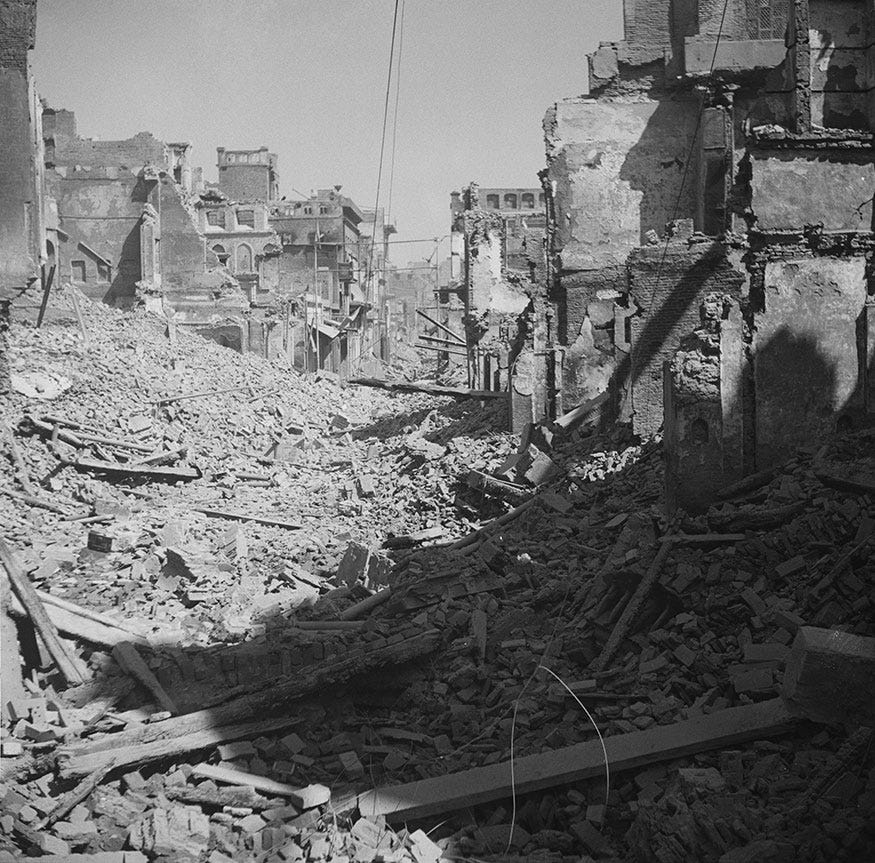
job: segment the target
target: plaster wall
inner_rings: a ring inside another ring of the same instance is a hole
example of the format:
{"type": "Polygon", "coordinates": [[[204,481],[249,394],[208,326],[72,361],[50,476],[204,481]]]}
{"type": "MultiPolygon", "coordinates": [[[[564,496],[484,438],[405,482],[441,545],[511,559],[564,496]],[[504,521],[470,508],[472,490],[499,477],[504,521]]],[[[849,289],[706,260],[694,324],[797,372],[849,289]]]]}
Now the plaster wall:
{"type": "Polygon", "coordinates": [[[866,261],[861,257],[845,258],[816,257],[796,260],[773,261],[766,264],[764,288],[764,312],[757,315],[752,347],[756,398],[756,467],[762,469],[780,463],[799,447],[821,439],[833,430],[838,416],[862,402],[861,362],[857,331],[867,298],[866,261]]]}
{"type": "Polygon", "coordinates": [[[792,153],[788,151],[758,149],[751,152],[751,205],[757,228],[762,231],[798,229],[807,225],[822,225],[825,230],[853,231],[872,230],[872,199],[875,192],[875,166],[869,154],[850,151],[792,153]]]}
{"type": "Polygon", "coordinates": [[[699,107],[699,98],[681,95],[659,101],[613,101],[582,98],[560,101],[547,114],[544,125],[547,145],[548,183],[555,183],[555,207],[558,214],[555,243],[563,270],[581,270],[623,263],[630,252],[644,241],[646,232],[654,230],[661,236],[668,221],[696,215],[695,187],[696,165],[690,165],[683,193],[679,195],[686,162],[692,147],[699,107]]]}

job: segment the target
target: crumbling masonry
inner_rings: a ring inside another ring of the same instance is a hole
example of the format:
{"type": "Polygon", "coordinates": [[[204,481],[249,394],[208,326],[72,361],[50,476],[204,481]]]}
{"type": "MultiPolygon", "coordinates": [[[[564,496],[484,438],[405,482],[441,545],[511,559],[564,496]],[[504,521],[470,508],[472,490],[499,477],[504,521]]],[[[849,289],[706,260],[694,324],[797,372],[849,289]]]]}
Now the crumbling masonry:
{"type": "Polygon", "coordinates": [[[870,3],[780,0],[756,4],[722,0],[676,3],[665,0],[625,0],[625,41],[602,45],[590,58],[591,95],[557,102],[545,118],[548,164],[546,179],[554,210],[549,236],[558,274],[552,287],[558,315],[551,336],[564,350],[560,399],[569,406],[608,390],[611,419],[627,420],[640,435],[664,429],[669,463],[669,503],[699,509],[711,500],[714,489],[752,471],[782,463],[800,444],[812,443],[837,426],[856,427],[874,410],[871,375],[875,343],[871,270],[875,167],[872,162],[872,57],[875,14],[870,3]]]}

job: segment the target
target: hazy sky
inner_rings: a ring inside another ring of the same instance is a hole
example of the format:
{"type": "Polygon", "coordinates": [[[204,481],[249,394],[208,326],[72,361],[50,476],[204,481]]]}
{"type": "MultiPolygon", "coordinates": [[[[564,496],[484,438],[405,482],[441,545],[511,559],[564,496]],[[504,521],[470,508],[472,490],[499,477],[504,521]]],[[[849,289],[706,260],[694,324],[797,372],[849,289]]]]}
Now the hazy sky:
{"type": "MultiPolygon", "coordinates": [[[[293,188],[305,193],[337,184],[363,208],[374,204],[394,0],[40,0],[34,66],[37,88],[51,106],[76,111],[79,135],[105,139],[124,138],[145,130],[166,141],[191,141],[195,164],[204,166],[206,180],[216,180],[216,147],[253,148],[265,145],[278,154],[281,193],[293,197],[293,188]]],[[[545,164],[541,125],[546,108],[559,99],[587,91],[586,56],[601,41],[621,39],[621,0],[405,0],[400,99],[391,215],[402,239],[442,236],[449,230],[449,192],[475,180],[483,186],[537,186],[536,174],[545,164]]],[[[399,265],[420,255],[425,247],[400,244],[389,256],[399,265]]],[[[388,147],[381,204],[387,204],[388,147]]]]}

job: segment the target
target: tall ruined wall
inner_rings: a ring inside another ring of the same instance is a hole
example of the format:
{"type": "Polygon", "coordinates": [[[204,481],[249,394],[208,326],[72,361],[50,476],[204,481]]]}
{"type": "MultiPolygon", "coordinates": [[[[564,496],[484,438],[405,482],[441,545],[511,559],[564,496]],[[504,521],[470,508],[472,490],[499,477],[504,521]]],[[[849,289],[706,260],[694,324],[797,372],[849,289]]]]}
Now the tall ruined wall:
{"type": "Polygon", "coordinates": [[[29,69],[29,51],[34,45],[36,18],[36,0],[0,0],[0,253],[0,295],[14,296],[37,277],[43,243],[40,132],[39,115],[29,69]]]}
{"type": "Polygon", "coordinates": [[[140,252],[139,225],[144,205],[152,200],[150,185],[128,170],[106,169],[74,170],[64,167],[47,172],[48,190],[57,203],[59,226],[69,239],[58,244],[57,277],[61,282],[69,282],[73,276],[72,261],[83,261],[87,266],[85,283],[76,280],[81,289],[91,298],[122,306],[132,304],[135,296],[135,284],[140,278],[140,252]],[[90,255],[78,246],[83,241],[90,249],[112,263],[111,281],[99,281],[90,255]]]}
{"type": "MultiPolygon", "coordinates": [[[[161,239],[160,248],[160,261],[162,288],[166,291],[183,289],[195,282],[197,277],[203,274],[207,264],[205,239],[196,226],[192,210],[184,201],[179,188],[170,176],[162,175],[158,184],[161,239]]],[[[217,263],[216,259],[211,255],[213,266],[217,263]]]]}
{"type": "Polygon", "coordinates": [[[55,167],[49,171],[49,185],[56,200],[60,227],[71,238],[59,248],[59,277],[66,281],[73,277],[72,260],[84,260],[87,279],[79,284],[89,296],[126,307],[135,301],[138,281],[152,274],[142,272],[140,222],[145,206],[151,206],[156,213],[159,242],[158,273],[163,289],[173,292],[186,290],[195,285],[207,266],[218,264],[214,255],[206,253],[204,237],[198,229],[191,201],[167,170],[168,148],[150,133],[140,133],[127,140],[101,141],[78,137],[75,133],[75,119],[70,112],[48,111],[47,134],[51,136],[51,160],[55,167]],[[112,264],[111,283],[93,279],[87,250],[82,250],[81,242],[112,264]]]}

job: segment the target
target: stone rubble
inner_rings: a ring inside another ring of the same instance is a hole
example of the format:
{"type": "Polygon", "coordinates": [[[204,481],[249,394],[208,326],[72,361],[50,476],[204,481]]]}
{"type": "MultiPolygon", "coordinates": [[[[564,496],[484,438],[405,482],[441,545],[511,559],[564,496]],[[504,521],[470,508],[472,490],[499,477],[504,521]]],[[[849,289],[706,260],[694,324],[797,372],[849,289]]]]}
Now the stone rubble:
{"type": "Polygon", "coordinates": [[[584,703],[603,736],[620,735],[775,697],[794,632],[805,624],[875,635],[875,493],[837,488],[834,479],[875,481],[871,431],[838,437],[820,450],[802,450],[773,476],[695,517],[663,518],[660,441],[605,436],[585,423],[556,434],[502,435],[499,407],[412,394],[394,395],[296,375],[289,368],[178,333],[171,341],[158,318],[85,305],[88,346],[73,327],[14,327],[9,335],[13,387],[1,407],[23,461],[3,474],[2,533],[37,589],[117,622],[175,707],[177,718],[116,663],[111,645],[66,637],[63,642],[88,671],[89,681],[66,690],[37,640],[21,644],[31,672],[7,709],[0,763],[0,863],[31,853],[48,861],[353,861],[522,860],[526,861],[863,861],[875,852],[875,776],[869,731],[800,722],[790,735],[612,775],[609,799],[600,778],[401,827],[354,811],[358,792],[549,751],[596,736],[579,702],[584,703]],[[124,760],[122,741],[155,733],[195,711],[224,710],[235,697],[309,679],[318,687],[290,697],[283,728],[202,743],[190,752],[118,766],[59,818],[50,817],[64,795],[88,779],[69,770],[71,752],[100,751],[124,760]],[[198,468],[200,478],[167,482],[78,471],[73,456],[126,465],[149,459],[198,468]],[[641,601],[604,669],[597,662],[634,594],[641,601]],[[467,482],[472,469],[526,490],[512,499],[467,482]],[[35,432],[29,417],[82,436],[79,447],[35,432]],[[45,399],[33,392],[35,372],[71,385],[45,399]],[[56,512],[21,499],[20,470],[56,512]],[[407,662],[402,646],[434,631],[434,640],[407,662]],[[650,589],[638,588],[670,536],[650,589]],[[195,509],[261,518],[265,523],[209,516],[195,509]],[[235,388],[234,392],[186,400],[173,397],[235,388]],[[16,375],[30,373],[28,395],[16,390],[16,375]],[[338,669],[327,684],[320,669],[338,669]]]}

